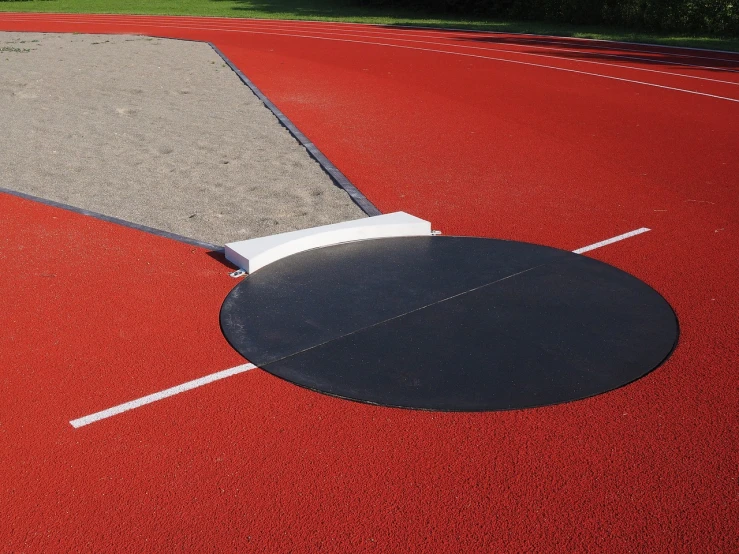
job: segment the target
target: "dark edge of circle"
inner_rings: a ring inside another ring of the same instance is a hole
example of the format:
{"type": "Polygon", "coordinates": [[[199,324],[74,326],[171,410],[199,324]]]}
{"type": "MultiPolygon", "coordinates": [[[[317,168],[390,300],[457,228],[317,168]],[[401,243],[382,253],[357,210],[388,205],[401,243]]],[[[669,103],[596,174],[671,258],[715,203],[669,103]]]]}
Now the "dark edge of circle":
{"type": "MultiPolygon", "coordinates": [[[[283,361],[299,354],[297,353],[274,360],[256,367],[269,375],[282,381],[315,393],[339,399],[377,407],[426,412],[455,413],[477,413],[522,411],[562,405],[585,400],[610,393],[630,385],[646,377],[662,366],[672,355],[679,345],[681,333],[680,321],[672,304],[656,289],[644,281],[620,268],[599,260],[595,260],[625,273],[651,289],[664,301],[672,313],[676,327],[675,339],[671,349],[666,354],[663,359],[647,372],[640,376],[612,389],[580,398],[549,404],[537,405],[520,408],[514,408],[494,410],[464,410],[425,408],[402,406],[387,404],[382,404],[366,400],[347,397],[313,388],[287,379],[267,369],[269,365],[283,361]]],[[[219,325],[222,334],[232,348],[238,352],[233,346],[224,331],[220,314],[223,309],[223,303],[219,312],[219,325]]]]}
{"type": "Polygon", "coordinates": [[[194,239],[166,231],[135,223],[111,216],[106,215],[70,205],[39,197],[29,194],[0,187],[0,192],[61,209],[73,212],[100,220],[134,229],[140,231],[155,235],[212,251],[223,252],[225,247],[194,239]]]}
{"type": "Polygon", "coordinates": [[[279,121],[308,152],[332,179],[338,187],[344,190],[349,195],[353,202],[369,216],[375,216],[383,214],[379,209],[370,202],[356,187],[279,109],[258,89],[254,83],[243,74],[214,43],[208,42],[209,46],[216,52],[239,78],[262,102],[275,116],[279,121]]]}

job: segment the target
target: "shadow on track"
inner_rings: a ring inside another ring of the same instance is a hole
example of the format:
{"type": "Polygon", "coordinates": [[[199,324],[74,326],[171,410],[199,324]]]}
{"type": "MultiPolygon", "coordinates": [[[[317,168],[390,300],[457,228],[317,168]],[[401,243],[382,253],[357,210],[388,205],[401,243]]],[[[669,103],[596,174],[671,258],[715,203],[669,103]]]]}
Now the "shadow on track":
{"type": "Polygon", "coordinates": [[[492,44],[504,46],[527,47],[552,47],[558,50],[520,50],[524,53],[543,54],[569,59],[598,60],[614,63],[621,59],[625,62],[635,62],[652,65],[675,66],[674,62],[699,65],[710,70],[719,72],[728,71],[739,71],[739,55],[719,53],[708,51],[695,53],[696,57],[691,56],[691,51],[680,51],[680,57],[675,56],[676,52],[669,48],[663,52],[661,46],[650,50],[650,46],[636,45],[632,49],[628,43],[609,44],[595,43],[592,47],[599,49],[608,49],[602,53],[594,52],[582,52],[590,45],[579,43],[569,43],[565,40],[557,40],[558,37],[504,36],[487,36],[455,37],[459,42],[492,44]],[[634,60],[629,58],[639,58],[634,60]]]}

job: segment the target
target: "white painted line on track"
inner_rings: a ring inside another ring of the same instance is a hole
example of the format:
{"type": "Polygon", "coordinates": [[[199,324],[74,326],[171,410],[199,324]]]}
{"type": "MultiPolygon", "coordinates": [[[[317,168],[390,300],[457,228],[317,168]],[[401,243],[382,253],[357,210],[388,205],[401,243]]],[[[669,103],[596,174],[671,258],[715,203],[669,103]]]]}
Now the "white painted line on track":
{"type": "MultiPolygon", "coordinates": [[[[256,34],[269,34],[319,39],[323,37],[290,34],[283,31],[301,31],[300,27],[281,22],[256,20],[247,22],[228,22],[215,19],[207,23],[211,25],[227,25],[215,27],[195,27],[182,25],[183,22],[191,23],[190,18],[175,19],[176,25],[154,25],[143,23],[132,23],[130,17],[117,20],[107,17],[96,21],[91,18],[80,19],[44,19],[45,22],[54,22],[92,24],[135,25],[168,29],[178,28],[183,29],[210,30],[228,32],[244,32],[256,34]],[[259,33],[259,29],[278,31],[277,33],[259,33]]],[[[354,31],[339,33],[317,29],[310,32],[343,36],[344,41],[389,46],[395,46],[390,44],[349,40],[348,37],[366,38],[380,40],[393,40],[454,48],[470,49],[504,53],[516,55],[535,56],[579,63],[586,63],[624,69],[662,74],[677,77],[696,79],[731,85],[739,85],[735,82],[623,65],[574,58],[565,60],[558,56],[489,47],[478,47],[445,42],[436,42],[399,38],[397,33],[388,32],[369,35],[354,31]]],[[[737,70],[661,60],[660,63],[679,66],[691,69],[708,70],[720,70],[729,73],[739,73],[737,70]]],[[[628,56],[621,54],[600,54],[606,57],[654,62],[654,59],[628,56]]],[[[587,52],[570,49],[531,45],[530,48],[558,51],[576,52],[587,56],[587,52]]],[[[442,52],[438,50],[415,48],[432,52],[442,52]]],[[[432,37],[433,35],[414,34],[420,37],[432,37]]],[[[23,21],[25,19],[17,18],[8,21],[23,21]]],[[[36,18],[29,18],[24,21],[36,21],[36,18]]],[[[599,74],[580,72],[585,74],[603,76],[599,74]]],[[[643,84],[650,84],[640,81],[631,81],[643,84]]],[[[329,24],[320,27],[332,28],[329,24]]],[[[543,65],[540,67],[558,68],[543,65]]],[[[343,40],[338,38],[325,40],[343,40]]],[[[197,19],[191,22],[197,24],[197,19]]],[[[556,41],[551,44],[561,44],[556,41]]],[[[400,44],[396,47],[404,48],[400,44]]],[[[662,87],[678,90],[671,87],[662,87]]]]}
{"type": "MultiPolygon", "coordinates": [[[[665,54],[677,57],[702,58],[736,62],[736,59],[719,58],[711,56],[702,56],[698,54],[709,52],[736,55],[736,51],[721,50],[698,47],[694,47],[602,39],[583,37],[572,37],[526,33],[511,31],[496,31],[480,29],[469,29],[411,25],[401,25],[393,24],[389,30],[408,31],[437,31],[437,35],[449,36],[449,32],[455,32],[462,35],[485,36],[505,35],[522,36],[528,36],[546,39],[550,39],[549,42],[561,44],[574,44],[586,42],[605,43],[609,46],[594,45],[591,47],[604,49],[608,48],[613,49],[614,45],[631,47],[632,46],[644,46],[653,50],[629,48],[629,51],[656,53],[653,48],[676,50],[684,50],[696,52],[696,54],[682,54],[675,52],[665,52],[665,54]]],[[[309,24],[318,24],[322,26],[342,26],[375,27],[387,28],[388,24],[347,22],[337,21],[331,22],[327,21],[294,19],[286,20],[275,20],[252,18],[238,18],[243,21],[270,21],[291,22],[309,24]]],[[[201,16],[205,19],[209,16],[201,16]]]]}
{"type": "Polygon", "coordinates": [[[611,238],[583,247],[573,251],[573,253],[580,254],[626,239],[638,235],[651,230],[648,228],[641,228],[630,232],[611,238]]]}
{"type": "MultiPolygon", "coordinates": [[[[654,49],[691,51],[696,53],[681,54],[677,52],[664,52],[664,54],[675,57],[700,58],[711,60],[736,62],[737,58],[720,58],[713,56],[701,56],[700,53],[719,53],[733,55],[738,53],[733,51],[694,47],[579,37],[570,37],[508,31],[499,31],[411,25],[393,25],[389,29],[387,24],[295,19],[234,18],[208,15],[194,16],[179,15],[175,16],[130,14],[119,15],[113,14],[84,14],[86,22],[97,18],[102,21],[146,20],[155,17],[160,21],[170,21],[174,22],[206,20],[210,23],[239,24],[247,25],[252,23],[269,24],[293,24],[297,27],[304,25],[308,26],[335,27],[380,28],[387,33],[408,31],[415,32],[436,32],[436,35],[420,35],[424,36],[449,36],[449,32],[482,37],[501,35],[526,36],[547,39],[547,43],[562,44],[566,45],[591,42],[604,44],[604,46],[595,44],[588,47],[604,49],[613,49],[617,46],[627,47],[642,46],[650,49],[623,48],[623,50],[635,52],[656,53],[654,49]]],[[[52,13],[0,12],[0,20],[44,22],[51,21],[73,22],[77,23],[81,22],[77,14],[52,13]]],[[[538,44],[542,41],[529,41],[538,44]]]]}
{"type": "MultiPolygon", "coordinates": [[[[450,42],[434,42],[426,40],[416,40],[408,38],[401,38],[398,33],[376,31],[372,30],[362,31],[353,30],[336,32],[331,30],[316,29],[308,31],[325,35],[335,35],[345,38],[366,38],[380,40],[392,40],[465,49],[469,49],[516,54],[530,56],[536,56],[579,63],[588,63],[626,69],[664,74],[679,77],[692,78],[734,85],[739,85],[739,83],[689,75],[616,64],[575,58],[564,58],[560,56],[541,54],[516,50],[466,45],[450,42]]],[[[631,56],[623,54],[599,54],[599,56],[610,58],[641,61],[679,66],[691,69],[739,73],[739,70],[693,64],[646,57],[631,56]]],[[[231,26],[220,28],[225,31],[234,30],[254,30],[293,31],[300,32],[302,28],[292,25],[267,23],[236,27],[231,26]]],[[[582,50],[544,46],[534,44],[526,47],[542,50],[590,55],[592,53],[582,50]]],[[[413,37],[442,38],[448,38],[431,35],[414,34],[413,37]]]]}
{"type": "Polygon", "coordinates": [[[69,421],[74,428],[79,428],[90,424],[122,413],[169,397],[213,382],[222,379],[256,368],[255,364],[247,363],[190,381],[177,386],[124,403],[117,406],[76,419],[69,421]]]}
{"type": "MultiPolygon", "coordinates": [[[[247,363],[193,380],[110,408],[70,421],[71,425],[76,429],[90,424],[125,412],[208,384],[216,381],[242,373],[257,367],[253,364],[247,363]]],[[[572,251],[573,253],[580,254],[650,231],[650,228],[641,228],[572,251]]]]}
{"type": "MultiPolygon", "coordinates": [[[[323,35],[334,35],[344,38],[365,38],[369,39],[407,42],[433,46],[443,46],[454,48],[511,54],[516,55],[540,57],[554,59],[562,62],[583,63],[606,66],[613,68],[654,73],[681,78],[688,78],[739,86],[739,82],[730,81],[638,67],[576,58],[564,58],[560,56],[500,48],[465,45],[451,42],[434,42],[426,40],[417,40],[406,38],[402,38],[396,33],[383,33],[370,30],[365,32],[352,30],[337,32],[330,30],[317,29],[308,32],[317,33],[323,35]]],[[[221,31],[253,31],[264,30],[284,32],[294,31],[298,32],[302,29],[293,25],[277,24],[269,22],[246,25],[218,27],[221,31]]],[[[714,71],[719,70],[729,73],[739,73],[739,70],[735,70],[677,62],[659,60],[659,63],[680,66],[689,69],[705,70],[714,71]]],[[[636,57],[619,54],[597,54],[604,57],[629,60],[644,61],[651,63],[658,61],[653,58],[636,57]]],[[[590,55],[590,53],[579,50],[542,46],[528,46],[536,49],[590,55]]],[[[434,37],[431,35],[421,35],[415,34],[414,37],[434,37]]]]}
{"type": "Polygon", "coordinates": [[[554,70],[624,82],[691,94],[739,103],[739,99],[706,93],[698,91],[662,85],[650,82],[630,79],[590,72],[542,64],[489,56],[459,52],[394,44],[316,36],[310,35],[258,31],[236,30],[222,29],[226,32],[231,32],[303,38],[380,46],[395,48],[476,58],[554,70]]]}
{"type": "MultiPolygon", "coordinates": [[[[575,58],[565,58],[561,56],[500,48],[465,45],[448,42],[436,42],[401,38],[391,35],[366,34],[357,32],[345,33],[318,30],[313,32],[323,35],[335,35],[344,38],[352,37],[405,42],[434,46],[442,46],[467,50],[474,50],[486,52],[538,57],[552,59],[566,63],[579,63],[604,66],[612,68],[653,73],[675,77],[701,80],[736,86],[739,86],[739,82],[729,81],[679,73],[605,62],[575,58]]],[[[680,66],[689,69],[716,71],[720,70],[727,73],[739,73],[739,70],[724,69],[715,67],[660,60],[658,63],[680,66]]],[[[645,61],[649,63],[654,63],[656,59],[613,54],[597,54],[603,57],[628,60],[645,61]]],[[[591,54],[587,52],[541,46],[536,46],[532,47],[544,50],[582,54],[586,56],[591,54]]],[[[291,29],[287,27],[267,26],[250,26],[238,30],[255,30],[264,29],[281,31],[291,29]]],[[[226,31],[231,30],[224,27],[226,31]]]]}
{"type": "MultiPolygon", "coordinates": [[[[195,26],[175,25],[166,28],[172,29],[208,30],[235,33],[278,36],[360,44],[436,53],[489,60],[554,70],[575,74],[589,76],[669,90],[738,103],[739,99],[706,93],[698,91],[662,85],[645,81],[629,79],[608,75],[523,61],[483,55],[403,45],[325,37],[310,35],[274,32],[244,30],[195,26]]],[[[122,23],[115,23],[120,26],[151,27],[162,28],[158,25],[139,23],[122,23]]],[[[83,22],[89,25],[101,25],[110,23],[96,22],[83,22]]]]}

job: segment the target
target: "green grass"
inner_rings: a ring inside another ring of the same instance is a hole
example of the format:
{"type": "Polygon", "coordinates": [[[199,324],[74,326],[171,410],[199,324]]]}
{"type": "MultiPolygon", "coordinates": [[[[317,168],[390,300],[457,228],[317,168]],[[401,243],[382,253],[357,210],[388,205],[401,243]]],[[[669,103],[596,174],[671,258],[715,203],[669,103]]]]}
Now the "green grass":
{"type": "Polygon", "coordinates": [[[724,50],[739,51],[739,38],[701,37],[634,32],[630,30],[607,27],[583,26],[541,22],[493,21],[432,16],[423,13],[386,9],[351,7],[342,4],[341,0],[312,0],[308,2],[297,0],[0,0],[0,11],[50,12],[67,13],[97,13],[183,15],[335,21],[340,21],[394,25],[426,26],[526,33],[626,41],[724,50]]]}

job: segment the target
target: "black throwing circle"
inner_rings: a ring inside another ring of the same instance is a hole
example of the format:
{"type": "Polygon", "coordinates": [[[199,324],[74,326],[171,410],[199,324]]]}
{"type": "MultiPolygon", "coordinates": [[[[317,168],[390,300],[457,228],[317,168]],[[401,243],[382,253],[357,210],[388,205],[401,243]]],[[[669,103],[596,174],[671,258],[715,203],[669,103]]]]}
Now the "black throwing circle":
{"type": "Polygon", "coordinates": [[[669,356],[678,339],[678,324],[674,312],[662,296],[640,280],[612,266],[578,254],[528,243],[465,237],[416,237],[360,241],[307,251],[276,262],[245,278],[225,299],[220,314],[221,327],[229,343],[250,362],[275,375],[303,387],[342,398],[386,406],[447,411],[488,411],[537,407],[582,399],[618,388],[648,374],[669,356]]]}

